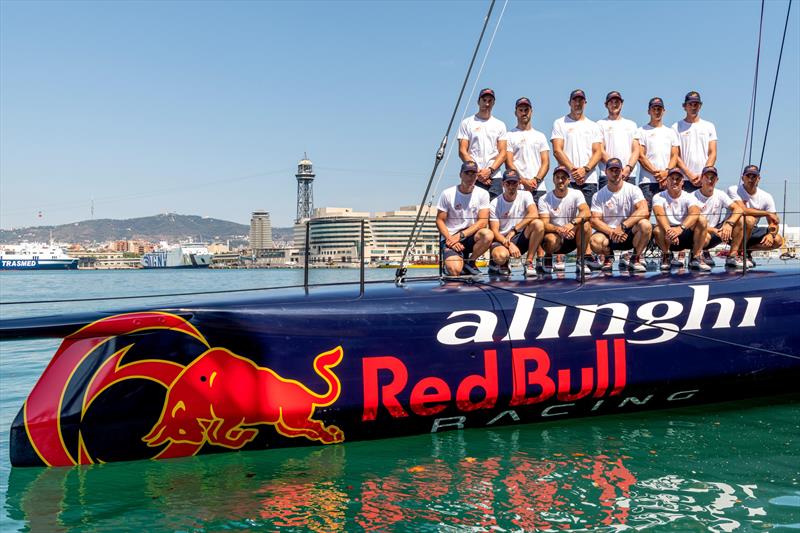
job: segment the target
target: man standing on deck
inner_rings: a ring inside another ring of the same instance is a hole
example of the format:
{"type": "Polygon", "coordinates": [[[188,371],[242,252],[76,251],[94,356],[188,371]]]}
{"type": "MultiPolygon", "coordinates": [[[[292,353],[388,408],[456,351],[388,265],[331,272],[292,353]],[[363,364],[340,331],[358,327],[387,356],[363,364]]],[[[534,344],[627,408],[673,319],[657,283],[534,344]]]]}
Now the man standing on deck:
{"type": "Polygon", "coordinates": [[[684,190],[691,193],[700,187],[701,172],[704,167],[715,166],[717,154],[717,134],[714,124],[699,117],[702,101],[699,92],[691,91],[686,94],[683,106],[686,113],[685,118],[675,123],[672,127],[678,135],[680,143],[680,155],[677,163],[679,168],[687,178],[683,183],[684,190]]]}
{"type": "Polygon", "coordinates": [[[624,164],[622,175],[623,179],[635,184],[639,171],[638,161],[639,157],[639,129],[635,122],[620,116],[624,101],[619,91],[611,91],[606,96],[605,105],[608,111],[608,118],[596,121],[603,134],[603,145],[600,166],[599,189],[607,185],[607,178],[605,170],[605,163],[612,158],[619,158],[624,164]]]}
{"type": "Polygon", "coordinates": [[[508,169],[503,174],[502,182],[504,190],[503,194],[493,199],[490,203],[490,214],[489,225],[493,233],[494,241],[491,245],[491,258],[489,273],[507,276],[512,273],[508,265],[509,257],[518,258],[530,251],[535,253],[541,242],[543,235],[543,228],[542,221],[538,219],[538,213],[531,192],[519,189],[520,177],[516,170],[508,169]]]}
{"type": "Polygon", "coordinates": [[[649,123],[639,128],[639,140],[640,148],[639,161],[641,165],[641,175],[639,185],[651,211],[653,197],[666,187],[667,169],[676,167],[680,148],[680,141],[676,131],[664,125],[663,120],[665,109],[663,100],[659,97],[652,97],[648,105],[649,123]]]}
{"type": "Polygon", "coordinates": [[[477,275],[481,273],[475,265],[475,260],[488,250],[494,234],[487,228],[489,213],[489,193],[483,189],[475,187],[479,167],[472,161],[461,164],[460,184],[444,190],[441,194],[438,202],[436,224],[441,236],[446,273],[452,276],[461,275],[462,271],[468,275],[477,275]]]}
{"type": "Polygon", "coordinates": [[[755,165],[748,165],[743,170],[741,184],[728,187],[728,195],[742,210],[745,217],[745,229],[743,237],[738,240],[732,239],[731,248],[725,265],[742,268],[742,240],[747,239],[746,244],[748,267],[756,266],[750,254],[751,250],[768,250],[780,248],[784,242],[778,233],[779,221],[774,200],[771,194],[757,187],[760,181],[760,168],[755,165]],[[760,217],[766,218],[768,226],[757,226],[760,217]]]}
{"type": "Polygon", "coordinates": [[[723,191],[715,188],[718,178],[718,173],[716,168],[712,166],[703,168],[701,182],[701,188],[694,192],[695,197],[700,203],[701,214],[707,219],[707,232],[702,254],[704,262],[711,267],[717,266],[708,250],[723,243],[741,239],[742,227],[740,219],[743,213],[742,208],[737,204],[723,191]],[[725,217],[726,212],[730,212],[729,217],[725,217]]]}
{"type": "MultiPolygon", "coordinates": [[[[597,166],[601,159],[603,137],[600,129],[595,122],[588,119],[584,114],[584,110],[586,103],[586,97],[583,90],[577,89],[571,92],[569,100],[570,112],[554,121],[551,137],[555,158],[560,165],[570,169],[571,180],[570,187],[580,190],[588,204],[591,204],[592,198],[597,191],[598,179],[598,171],[597,166]]],[[[599,268],[600,264],[593,258],[586,263],[591,268],[599,268]]],[[[591,254],[588,243],[585,253],[591,254]]]]}
{"type": "Polygon", "coordinates": [[[537,260],[537,270],[547,273],[551,273],[553,269],[553,253],[566,254],[576,249],[579,244],[589,242],[591,234],[590,215],[590,210],[583,196],[578,190],[568,187],[570,176],[570,170],[563,166],[558,166],[553,173],[554,188],[538,201],[539,217],[542,223],[545,234],[541,245],[545,253],[543,260],[537,260]]]}
{"type": "Polygon", "coordinates": [[[668,272],[673,265],[673,258],[672,251],[691,249],[692,253],[690,268],[709,272],[712,268],[704,260],[702,256],[702,250],[706,237],[707,222],[705,217],[701,215],[700,203],[694,195],[683,190],[683,173],[678,168],[668,170],[667,188],[653,198],[653,211],[657,223],[653,229],[653,236],[662,252],[660,269],[668,272]]]}
{"type": "Polygon", "coordinates": [[[516,127],[507,134],[506,167],[518,171],[521,185],[532,194],[535,203],[546,193],[545,178],[549,170],[549,161],[550,149],[544,134],[534,129],[531,124],[532,116],[532,105],[529,99],[521,96],[515,103],[516,127]]]}
{"type": "Polygon", "coordinates": [[[619,159],[613,158],[608,161],[606,167],[609,183],[594,196],[591,207],[591,225],[596,231],[590,240],[592,251],[596,254],[606,255],[601,269],[609,271],[613,268],[613,250],[635,250],[628,263],[628,269],[635,272],[645,272],[646,268],[641,259],[643,252],[651,237],[652,227],[649,221],[649,213],[646,201],[639,188],[623,180],[621,175],[623,164],[619,159]]]}
{"type": "Polygon", "coordinates": [[[492,110],[495,103],[495,93],[491,88],[485,88],[479,94],[478,102],[479,108],[478,113],[463,120],[460,125],[457,137],[459,141],[459,156],[463,162],[473,161],[478,165],[477,186],[488,191],[492,199],[502,193],[501,179],[498,175],[499,169],[506,159],[506,142],[507,130],[504,123],[491,115],[492,110]]]}

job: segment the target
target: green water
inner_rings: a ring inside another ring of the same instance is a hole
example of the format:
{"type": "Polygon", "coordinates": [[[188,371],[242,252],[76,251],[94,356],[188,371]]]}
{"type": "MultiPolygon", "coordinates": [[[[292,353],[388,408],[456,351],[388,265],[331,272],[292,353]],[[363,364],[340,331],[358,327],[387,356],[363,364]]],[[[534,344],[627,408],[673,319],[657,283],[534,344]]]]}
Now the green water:
{"type": "MultiPolygon", "coordinates": [[[[4,504],[0,528],[6,531],[394,531],[616,531],[645,529],[655,531],[800,531],[800,394],[744,402],[484,430],[471,430],[331,446],[221,454],[158,462],[146,461],[75,468],[11,469],[8,460],[8,427],[58,343],[46,340],[0,344],[0,490],[4,504]]],[[[278,285],[297,282],[303,273],[295,271],[96,272],[3,274],[0,278],[1,301],[117,294],[133,294],[278,285]]],[[[102,308],[100,303],[2,307],[2,318],[102,308]]],[[[355,273],[316,273],[322,282],[355,273]]],[[[370,277],[392,276],[390,271],[372,271],[370,277]]]]}

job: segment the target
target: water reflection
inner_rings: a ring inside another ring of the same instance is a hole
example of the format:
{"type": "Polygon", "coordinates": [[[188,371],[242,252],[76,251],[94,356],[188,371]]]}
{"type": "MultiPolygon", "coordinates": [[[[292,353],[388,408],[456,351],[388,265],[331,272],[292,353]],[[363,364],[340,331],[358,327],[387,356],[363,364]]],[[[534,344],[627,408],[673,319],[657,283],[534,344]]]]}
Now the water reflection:
{"type": "Polygon", "coordinates": [[[167,461],[122,463],[67,469],[12,469],[6,508],[7,518],[32,531],[64,531],[80,529],[219,530],[391,531],[486,530],[617,530],[655,526],[659,529],[723,531],[768,529],[777,524],[797,524],[798,475],[785,467],[770,478],[768,461],[746,458],[754,448],[783,460],[797,454],[797,396],[780,408],[796,421],[782,432],[734,425],[740,417],[732,410],[706,415],[699,411],[684,411],[677,421],[667,413],[504,428],[492,431],[468,431],[325,447],[214,455],[167,461]],[[711,455],[707,446],[726,443],[711,455]],[[716,422],[719,434],[708,433],[716,422]]]}

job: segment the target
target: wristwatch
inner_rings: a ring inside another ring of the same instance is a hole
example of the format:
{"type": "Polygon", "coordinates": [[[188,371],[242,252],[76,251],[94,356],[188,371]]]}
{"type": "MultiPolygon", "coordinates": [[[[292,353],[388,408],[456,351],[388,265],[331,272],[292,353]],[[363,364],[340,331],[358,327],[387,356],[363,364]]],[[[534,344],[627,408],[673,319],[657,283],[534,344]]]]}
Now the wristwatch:
{"type": "Polygon", "coordinates": [[[583,166],[583,168],[587,174],[591,172],[591,168],[587,166],[583,166]]]}
{"type": "Polygon", "coordinates": [[[624,220],[620,225],[623,230],[626,231],[628,230],[627,225],[626,227],[624,220]]]}
{"type": "Polygon", "coordinates": [[[682,224],[680,224],[680,229],[683,230],[688,229],[682,224]]]}
{"type": "Polygon", "coordinates": [[[734,223],[729,220],[727,221],[725,221],[724,224],[726,224],[732,227],[734,227],[734,223]]]}
{"type": "Polygon", "coordinates": [[[630,164],[626,164],[624,168],[631,168],[629,169],[633,170],[633,168],[630,164]]]}
{"type": "Polygon", "coordinates": [[[465,237],[465,235],[463,231],[461,231],[459,232],[460,240],[463,240],[465,237]]]}

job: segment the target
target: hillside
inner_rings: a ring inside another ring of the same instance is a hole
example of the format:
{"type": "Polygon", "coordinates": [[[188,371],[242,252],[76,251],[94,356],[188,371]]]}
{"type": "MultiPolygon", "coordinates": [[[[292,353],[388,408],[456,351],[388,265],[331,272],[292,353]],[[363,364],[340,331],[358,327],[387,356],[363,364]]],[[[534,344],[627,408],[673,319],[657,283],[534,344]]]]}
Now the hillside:
{"type": "Polygon", "coordinates": [[[52,237],[55,241],[71,243],[96,243],[114,240],[123,240],[142,239],[153,242],[164,241],[175,242],[182,239],[192,239],[198,242],[224,242],[229,239],[239,239],[249,234],[249,226],[222,220],[192,215],[183,215],[170,213],[146,217],[122,220],[106,219],[90,220],[61,225],[31,227],[12,230],[0,230],[0,243],[12,243],[24,240],[46,242],[52,237]]]}

